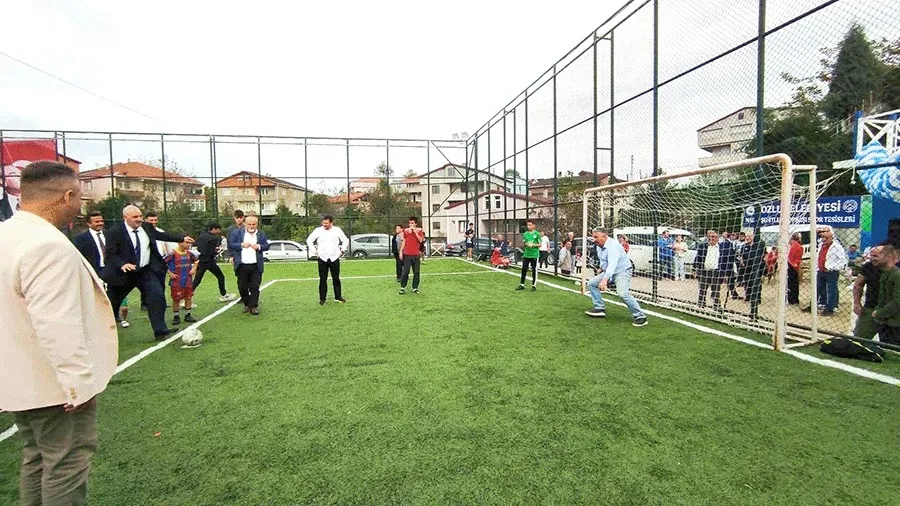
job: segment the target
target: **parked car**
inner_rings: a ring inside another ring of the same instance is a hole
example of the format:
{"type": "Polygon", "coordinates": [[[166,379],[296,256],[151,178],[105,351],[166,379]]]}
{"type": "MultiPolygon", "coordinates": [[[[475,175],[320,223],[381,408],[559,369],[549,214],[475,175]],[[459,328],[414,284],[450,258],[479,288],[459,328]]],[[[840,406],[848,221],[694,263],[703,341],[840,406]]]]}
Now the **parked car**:
{"type": "MultiPolygon", "coordinates": [[[[625,234],[628,238],[630,248],[628,254],[634,265],[635,273],[651,273],[655,262],[654,249],[660,236],[654,233],[653,227],[625,227],[620,229],[613,229],[614,240],[618,240],[619,235],[625,234]]],[[[681,229],[666,227],[658,227],[659,234],[664,230],[668,230],[672,238],[679,235],[683,236],[685,241],[688,245],[688,250],[685,257],[685,272],[690,275],[693,271],[693,264],[697,250],[697,244],[692,238],[691,232],[681,229]]]]}
{"type": "Polygon", "coordinates": [[[348,253],[351,257],[356,259],[373,258],[383,258],[392,257],[390,245],[391,237],[387,234],[357,234],[350,237],[350,246],[348,253]]]}
{"type": "Polygon", "coordinates": [[[309,257],[306,246],[293,241],[281,240],[273,240],[269,242],[270,246],[269,250],[263,252],[263,256],[266,261],[304,261],[309,259],[309,257]]]}

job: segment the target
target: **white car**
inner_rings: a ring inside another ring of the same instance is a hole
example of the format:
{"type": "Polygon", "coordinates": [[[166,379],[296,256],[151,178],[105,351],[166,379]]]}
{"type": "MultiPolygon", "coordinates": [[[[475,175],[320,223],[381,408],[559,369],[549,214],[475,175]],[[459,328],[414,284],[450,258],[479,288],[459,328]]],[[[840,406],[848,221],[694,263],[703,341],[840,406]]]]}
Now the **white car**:
{"type": "Polygon", "coordinates": [[[685,269],[686,273],[692,272],[694,260],[696,256],[696,245],[692,238],[691,232],[681,229],[665,227],[659,227],[655,235],[653,227],[624,227],[613,231],[614,237],[617,241],[620,235],[626,235],[630,246],[628,254],[635,266],[635,271],[648,273],[653,271],[654,248],[662,232],[668,230],[672,239],[680,234],[689,247],[685,257],[685,269]]]}
{"type": "Polygon", "coordinates": [[[266,261],[307,261],[309,257],[306,246],[293,241],[281,240],[273,240],[269,241],[270,247],[268,251],[264,251],[263,256],[266,261]]]}

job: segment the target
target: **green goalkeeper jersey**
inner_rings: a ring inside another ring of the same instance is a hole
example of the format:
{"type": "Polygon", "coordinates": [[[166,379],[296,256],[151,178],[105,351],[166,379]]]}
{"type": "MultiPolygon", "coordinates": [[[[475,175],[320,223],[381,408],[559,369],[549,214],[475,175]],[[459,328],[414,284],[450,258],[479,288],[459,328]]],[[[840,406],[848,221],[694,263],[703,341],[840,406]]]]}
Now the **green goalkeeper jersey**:
{"type": "Polygon", "coordinates": [[[523,258],[534,259],[539,258],[539,248],[541,240],[540,233],[536,230],[534,231],[527,231],[523,233],[523,240],[525,244],[523,255],[523,258]],[[529,243],[534,244],[533,248],[528,246],[529,243]]]}

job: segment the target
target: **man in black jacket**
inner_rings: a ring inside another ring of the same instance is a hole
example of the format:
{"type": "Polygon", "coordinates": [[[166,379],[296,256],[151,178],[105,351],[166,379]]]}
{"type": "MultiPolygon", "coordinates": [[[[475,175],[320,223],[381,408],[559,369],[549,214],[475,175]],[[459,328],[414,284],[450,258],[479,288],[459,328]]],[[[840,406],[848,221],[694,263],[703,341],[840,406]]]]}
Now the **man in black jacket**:
{"type": "Polygon", "coordinates": [[[200,284],[204,275],[207,271],[213,274],[218,280],[218,287],[220,295],[219,302],[228,302],[235,299],[235,295],[226,293],[225,280],[225,276],[217,264],[216,259],[220,247],[221,241],[219,235],[221,231],[221,226],[217,223],[209,223],[206,230],[200,234],[197,240],[197,248],[199,252],[199,263],[195,277],[193,281],[193,289],[196,291],[200,284]]]}
{"type": "Polygon", "coordinates": [[[101,278],[107,283],[114,314],[118,315],[121,303],[131,290],[137,288],[144,297],[147,303],[150,322],[157,340],[161,340],[171,333],[165,322],[165,297],[163,285],[160,281],[160,273],[165,273],[166,266],[154,241],[195,243],[193,238],[176,236],[161,232],[148,223],[144,223],[142,211],[137,206],[129,205],[123,211],[124,222],[108,230],[106,234],[106,254],[105,265],[101,272],[101,278]]]}
{"type": "Polygon", "coordinates": [[[391,252],[395,259],[396,282],[400,282],[402,272],[403,262],[400,258],[400,245],[403,240],[403,231],[404,227],[401,225],[395,225],[395,234],[391,238],[391,252]]]}
{"type": "Polygon", "coordinates": [[[707,233],[707,242],[702,243],[698,246],[694,264],[694,270],[699,282],[698,306],[702,308],[706,306],[706,299],[707,291],[711,292],[715,310],[721,310],[720,301],[720,295],[721,285],[727,278],[734,268],[735,254],[731,242],[726,239],[720,242],[718,232],[710,229],[707,233]]]}
{"type": "Polygon", "coordinates": [[[86,221],[88,230],[73,239],[73,243],[85,259],[89,262],[99,276],[103,267],[105,266],[105,259],[106,239],[104,231],[105,220],[99,211],[94,211],[88,214],[86,221]]]}
{"type": "Polygon", "coordinates": [[[762,278],[765,272],[765,261],[766,247],[764,242],[756,238],[754,233],[746,233],[745,244],[743,251],[744,273],[743,277],[745,292],[745,300],[750,303],[750,314],[751,320],[755,321],[758,317],[758,308],[761,301],[762,282],[762,278]]]}

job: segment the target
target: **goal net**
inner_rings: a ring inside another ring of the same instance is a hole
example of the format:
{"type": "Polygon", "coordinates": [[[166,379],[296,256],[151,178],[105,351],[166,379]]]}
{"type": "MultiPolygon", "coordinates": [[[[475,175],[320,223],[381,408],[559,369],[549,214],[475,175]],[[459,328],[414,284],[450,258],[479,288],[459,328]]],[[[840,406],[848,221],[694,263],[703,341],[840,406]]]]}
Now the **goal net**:
{"type": "MultiPolygon", "coordinates": [[[[808,313],[802,310],[815,296],[814,268],[810,271],[810,236],[815,246],[816,229],[814,216],[816,199],[828,182],[816,182],[815,167],[795,167],[787,155],[771,155],[687,172],[603,186],[585,191],[583,205],[584,244],[593,245],[592,230],[598,227],[606,229],[611,239],[623,243],[633,264],[631,293],[641,301],[772,335],[774,346],[780,350],[786,337],[807,343],[815,337],[818,318],[815,309],[808,313]],[[797,232],[802,246],[802,263],[796,276],[786,268],[791,237],[797,232]]],[[[586,283],[596,272],[594,262],[596,251],[582,251],[591,267],[582,271],[582,289],[586,291],[586,283]]]]}

